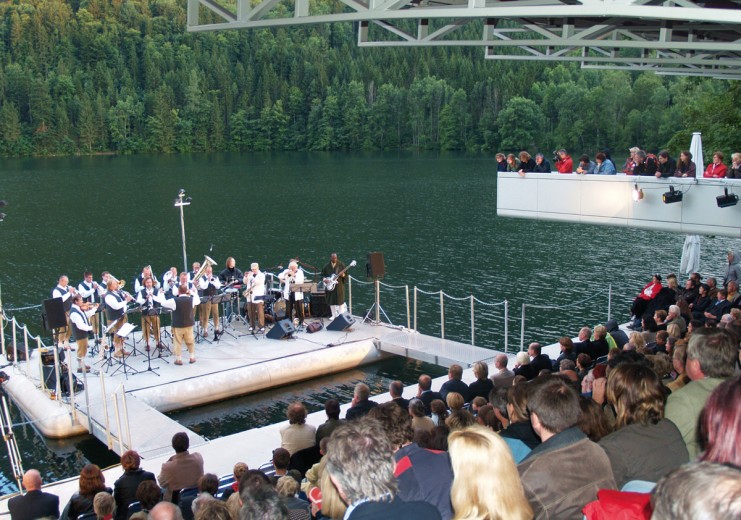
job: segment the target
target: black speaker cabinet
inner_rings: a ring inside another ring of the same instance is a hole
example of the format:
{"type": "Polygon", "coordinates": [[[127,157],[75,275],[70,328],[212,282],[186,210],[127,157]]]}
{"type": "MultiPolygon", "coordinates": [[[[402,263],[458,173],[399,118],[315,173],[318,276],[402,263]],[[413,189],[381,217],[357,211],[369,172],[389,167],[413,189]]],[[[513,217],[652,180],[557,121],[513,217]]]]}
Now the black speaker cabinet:
{"type": "Polygon", "coordinates": [[[291,337],[295,330],[291,321],[287,319],[285,319],[278,322],[267,332],[266,337],[270,339],[274,339],[278,340],[286,338],[287,339],[291,337]]]}
{"type": "Polygon", "coordinates": [[[52,331],[55,329],[67,327],[67,321],[63,302],[61,298],[51,298],[43,301],[43,312],[46,317],[45,322],[48,331],[52,331]]]}
{"type": "Polygon", "coordinates": [[[367,260],[366,269],[368,278],[378,279],[382,279],[384,277],[385,273],[384,257],[382,252],[371,252],[367,254],[367,260]]]}
{"type": "Polygon", "coordinates": [[[346,312],[339,315],[326,326],[326,330],[331,331],[344,331],[349,329],[355,322],[355,320],[351,314],[346,312]]]}

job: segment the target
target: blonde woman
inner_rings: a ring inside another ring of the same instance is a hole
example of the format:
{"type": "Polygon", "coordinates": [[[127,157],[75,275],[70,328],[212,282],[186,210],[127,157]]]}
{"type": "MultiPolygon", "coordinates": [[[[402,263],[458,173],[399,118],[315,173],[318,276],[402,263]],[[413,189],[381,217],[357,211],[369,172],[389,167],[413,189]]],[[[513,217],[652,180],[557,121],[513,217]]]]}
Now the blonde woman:
{"type": "Polygon", "coordinates": [[[449,450],[454,476],[451,492],[451,498],[456,520],[497,520],[501,519],[524,520],[533,518],[533,512],[525,496],[517,468],[506,444],[497,434],[479,426],[452,432],[449,437],[449,450]]]}

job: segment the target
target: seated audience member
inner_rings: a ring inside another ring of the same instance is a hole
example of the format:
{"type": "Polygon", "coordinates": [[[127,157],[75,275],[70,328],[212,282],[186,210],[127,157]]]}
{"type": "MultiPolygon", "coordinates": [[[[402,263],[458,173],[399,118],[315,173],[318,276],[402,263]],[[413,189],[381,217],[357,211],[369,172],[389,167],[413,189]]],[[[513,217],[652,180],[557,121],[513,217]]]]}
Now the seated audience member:
{"type": "Polygon", "coordinates": [[[691,152],[687,151],[682,151],[680,154],[676,169],[674,173],[674,177],[696,177],[696,165],[692,160],[692,156],[691,152]]]}
{"type": "Polygon", "coordinates": [[[159,484],[164,490],[164,501],[173,501],[173,492],[178,492],[182,489],[196,486],[199,478],[204,474],[204,463],[201,454],[196,452],[189,454],[189,438],[185,432],[177,432],[172,439],[172,444],[175,454],[171,457],[162,465],[160,473],[157,479],[159,484]]]}
{"type": "Polygon", "coordinates": [[[93,503],[96,493],[103,492],[112,493],[112,489],[105,487],[105,478],[102,472],[98,466],[94,464],[87,464],[81,471],[78,484],[80,489],[71,497],[60,518],[66,518],[70,520],[76,520],[80,515],[88,513],[94,513],[93,503]]]}
{"type": "Polygon", "coordinates": [[[184,518],[193,518],[203,504],[204,503],[211,500],[215,500],[215,496],[218,491],[219,483],[218,477],[214,474],[210,473],[206,473],[198,480],[198,495],[192,498],[190,506],[190,514],[188,514],[184,504],[187,504],[187,499],[181,499],[180,502],[181,510],[183,513],[184,518]]]}
{"type": "Polygon", "coordinates": [[[549,372],[553,370],[553,365],[551,360],[548,355],[541,353],[541,344],[534,342],[528,346],[528,354],[530,358],[530,365],[532,369],[538,372],[544,369],[550,371],[549,372]]]}
{"type": "Polygon", "coordinates": [[[632,328],[637,329],[640,327],[640,322],[641,318],[646,311],[649,303],[658,295],[662,288],[661,282],[662,278],[659,274],[655,274],[650,282],[646,284],[639,294],[634,300],[631,306],[632,322],[633,320],[632,328]]]}
{"type": "Polygon", "coordinates": [[[340,417],[340,405],[337,399],[328,399],[325,403],[325,412],[327,417],[326,421],[317,427],[315,437],[315,443],[318,445],[323,437],[329,437],[336,427],[341,424],[340,417]]]}
{"type": "Polygon", "coordinates": [[[439,451],[448,451],[448,445],[447,441],[450,430],[444,424],[435,427],[432,432],[428,449],[439,451]]]}
{"type": "Polygon", "coordinates": [[[441,400],[437,399],[430,402],[431,412],[431,419],[434,425],[437,426],[444,424],[445,419],[449,416],[447,405],[441,400]]]}
{"type": "Polygon", "coordinates": [[[467,410],[463,409],[459,409],[451,412],[450,416],[445,420],[445,424],[451,432],[469,427],[476,423],[474,416],[467,410]]]}
{"type": "Polygon", "coordinates": [[[723,153],[720,151],[715,151],[713,155],[711,163],[707,167],[704,172],[703,177],[706,178],[725,178],[727,175],[727,168],[725,164],[723,164],[723,153]]]}
{"type": "Polygon", "coordinates": [[[447,394],[446,401],[447,407],[450,409],[451,413],[461,410],[465,406],[465,402],[463,396],[456,392],[451,392],[447,394]]]}
{"type": "Polygon", "coordinates": [[[404,398],[402,395],[404,387],[401,381],[395,380],[397,381],[392,381],[389,385],[389,392],[392,402],[396,403],[405,413],[408,411],[409,400],[404,398]]]}
{"type": "Polygon", "coordinates": [[[724,520],[741,518],[741,470],[735,467],[709,462],[696,462],[685,465],[666,476],[658,484],[651,498],[653,509],[652,520],[724,520]]]}
{"type": "Polygon", "coordinates": [[[536,167],[536,163],[527,151],[521,151],[519,154],[519,158],[520,162],[518,172],[522,174],[530,172],[534,172],[536,167]]]}
{"type": "Polygon", "coordinates": [[[498,172],[502,172],[507,171],[507,165],[506,156],[502,153],[496,153],[495,158],[497,166],[497,170],[498,172]]]}
{"type": "Polygon", "coordinates": [[[607,329],[602,325],[597,325],[594,329],[594,338],[590,342],[589,350],[585,351],[595,360],[599,358],[607,355],[610,349],[609,345],[606,339],[607,329]]]}
{"type": "Polygon", "coordinates": [[[663,384],[664,382],[669,383],[671,380],[671,374],[673,367],[671,358],[664,351],[656,354],[647,354],[646,357],[648,359],[651,369],[656,373],[663,384]]]}
{"type": "Polygon", "coordinates": [[[575,376],[576,374],[576,366],[575,362],[569,359],[564,359],[559,363],[558,370],[561,373],[568,371],[574,372],[575,376]]]}
{"type": "Polygon", "coordinates": [[[608,456],[617,485],[621,487],[631,480],[642,480],[655,482],[674,469],[690,460],[681,434],[674,423],[664,418],[664,405],[665,397],[660,378],[649,368],[636,364],[624,363],[611,370],[607,383],[606,394],[607,401],[614,407],[616,415],[615,431],[601,439],[599,443],[608,456]]]}
{"type": "Polygon", "coordinates": [[[667,401],[665,417],[675,423],[681,433],[687,447],[690,459],[694,459],[699,454],[699,441],[697,434],[698,419],[707,399],[712,391],[724,381],[733,375],[734,367],[738,359],[738,340],[729,332],[723,329],[709,329],[705,328],[694,332],[688,346],[687,355],[686,371],[691,382],[670,395],[667,401]]]}
{"type": "Polygon", "coordinates": [[[683,317],[682,318],[680,309],[678,305],[670,305],[668,313],[665,322],[667,324],[667,328],[671,324],[675,324],[679,327],[680,331],[680,336],[682,337],[685,335],[687,328],[686,322],[683,317]]]}
{"type": "Polygon", "coordinates": [[[613,339],[618,349],[622,349],[624,345],[628,342],[628,335],[620,328],[616,319],[609,319],[605,324],[608,333],[613,339]]]}
{"type": "Polygon", "coordinates": [[[514,154],[508,154],[506,160],[507,164],[506,169],[507,172],[518,172],[520,168],[519,161],[514,154]]]}
{"type": "Polygon", "coordinates": [[[538,371],[534,369],[530,365],[530,360],[529,356],[527,352],[518,352],[516,356],[516,361],[515,365],[514,372],[516,376],[520,375],[526,378],[528,381],[533,379],[538,375],[538,371]]]}
{"type": "Polygon", "coordinates": [[[480,361],[473,363],[473,373],[477,380],[469,385],[469,399],[472,400],[477,397],[483,397],[484,399],[488,399],[490,393],[494,386],[494,385],[488,376],[488,366],[485,362],[480,361]]]}
{"type": "Polygon", "coordinates": [[[741,153],[732,153],[732,163],[728,171],[727,178],[736,179],[741,179],[741,153]]]}
{"type": "Polygon", "coordinates": [[[577,356],[577,360],[576,364],[577,374],[580,382],[587,376],[590,367],[592,363],[592,359],[587,353],[582,353],[577,356]]]}
{"type": "Polygon", "coordinates": [[[557,152],[556,169],[559,173],[568,174],[573,173],[573,159],[570,157],[565,149],[562,149],[557,152]]]}
{"type": "Polygon", "coordinates": [[[606,155],[602,152],[596,153],[596,166],[593,173],[600,175],[616,175],[616,171],[615,166],[612,161],[607,159],[606,155]]]}
{"type": "Polygon", "coordinates": [[[673,393],[686,385],[690,380],[686,373],[685,368],[687,356],[687,345],[683,340],[672,349],[672,364],[675,375],[674,380],[667,384],[667,388],[673,393]]]}
{"type": "Polygon", "coordinates": [[[709,296],[709,288],[707,284],[704,283],[699,285],[698,290],[698,296],[694,303],[691,305],[692,319],[700,320],[703,324],[706,318],[704,313],[712,306],[714,302],[709,296]]]}
{"type": "Polygon", "coordinates": [[[590,160],[588,155],[584,154],[579,157],[579,164],[576,169],[576,173],[583,174],[595,174],[596,164],[590,160]]]}
{"type": "Polygon", "coordinates": [[[570,360],[576,362],[577,355],[573,349],[573,341],[568,337],[564,336],[559,339],[560,353],[558,357],[553,363],[553,369],[558,370],[562,361],[566,360],[570,360]]]}
{"type": "Polygon", "coordinates": [[[656,324],[657,330],[666,330],[667,325],[665,322],[668,314],[666,310],[662,309],[659,309],[654,312],[653,319],[656,324]]]}
{"type": "Polygon", "coordinates": [[[379,422],[385,431],[394,454],[395,466],[394,474],[398,484],[398,497],[405,502],[422,501],[433,505],[444,519],[452,519],[452,511],[450,503],[450,489],[453,477],[450,465],[450,459],[447,452],[436,452],[422,448],[412,441],[413,431],[409,415],[383,404],[368,415],[379,422]]]}
{"type": "Polygon", "coordinates": [[[730,304],[727,300],[727,292],[724,288],[717,291],[717,300],[708,308],[704,314],[706,323],[708,321],[713,321],[716,323],[720,322],[722,316],[730,311],[730,304]]]}
{"type": "Polygon", "coordinates": [[[419,399],[411,399],[409,406],[409,413],[412,418],[412,426],[415,431],[421,430],[430,432],[436,426],[432,419],[425,414],[425,408],[423,402],[419,399]]]}
{"type": "Polygon", "coordinates": [[[211,500],[203,503],[199,508],[195,515],[195,520],[232,520],[230,512],[226,503],[220,500],[211,500]]]}
{"type": "Polygon", "coordinates": [[[535,157],[535,167],[533,171],[539,173],[551,173],[551,166],[549,162],[542,153],[537,153],[535,157]]]}
{"type": "Polygon", "coordinates": [[[484,418],[487,413],[494,410],[493,406],[489,404],[484,404],[480,406],[474,415],[477,424],[484,426],[484,418]]]}
{"type": "Polygon", "coordinates": [[[514,372],[507,368],[508,362],[508,357],[504,354],[500,354],[496,356],[494,364],[496,371],[492,374],[491,379],[494,386],[498,388],[503,387],[508,387],[512,385],[512,382],[515,376],[514,372]]]}
{"type": "Polygon", "coordinates": [[[592,399],[581,394],[579,397],[580,413],[578,425],[579,429],[593,442],[599,442],[605,436],[609,434],[612,430],[600,405],[592,399]]]}
{"type": "Polygon", "coordinates": [[[348,409],[346,413],[346,420],[351,420],[356,419],[365,415],[373,408],[379,404],[369,400],[370,394],[370,388],[364,383],[358,383],[355,387],[353,399],[351,404],[351,408],[348,409]]]}
{"type": "Polygon", "coordinates": [[[329,441],[329,437],[324,437],[320,443],[319,447],[322,458],[310,468],[306,472],[304,479],[300,484],[300,488],[308,497],[312,488],[319,486],[319,483],[326,464],[326,458],[327,448],[329,441]]]}
{"type": "Polygon", "coordinates": [[[591,441],[577,426],[580,413],[578,394],[572,387],[559,377],[549,377],[535,382],[527,404],[533,428],[542,441],[518,466],[524,490],[536,518],[581,518],[581,510],[587,503],[596,499],[598,489],[616,489],[608,457],[600,447],[591,441]],[[554,472],[558,472],[558,478],[554,478],[554,472]]]}
{"type": "Polygon", "coordinates": [[[445,401],[440,392],[431,391],[432,380],[430,376],[425,374],[421,374],[418,379],[418,389],[417,398],[422,401],[425,407],[425,411],[426,415],[431,415],[430,404],[433,400],[437,399],[445,401]]]}
{"type": "Polygon", "coordinates": [[[366,417],[356,421],[351,421],[336,430],[330,440],[325,473],[332,481],[339,495],[348,506],[348,510],[345,516],[345,520],[355,520],[363,518],[402,518],[410,520],[433,520],[441,518],[437,508],[425,502],[404,502],[397,495],[397,482],[394,476],[395,462],[391,444],[382,427],[377,420],[366,417]]]}
{"type": "Polygon", "coordinates": [[[657,331],[655,338],[655,343],[645,345],[655,352],[660,352],[667,353],[667,342],[669,335],[667,331],[657,331]]]}
{"type": "Polygon", "coordinates": [[[294,402],[288,406],[286,414],[289,424],[280,428],[281,443],[281,447],[287,450],[291,455],[301,450],[315,446],[316,442],[316,427],[306,424],[307,411],[304,405],[300,402],[294,402]]]}
{"type": "Polygon", "coordinates": [[[275,485],[275,484],[279,478],[288,474],[291,455],[289,451],[284,448],[275,448],[272,453],[272,457],[271,461],[273,465],[273,471],[267,470],[266,474],[270,479],[271,484],[275,485]]]}
{"type": "Polygon", "coordinates": [[[94,512],[98,520],[112,520],[115,507],[115,502],[113,496],[109,493],[104,491],[96,494],[93,501],[93,506],[94,512]]]}
{"type": "Polygon", "coordinates": [[[478,396],[471,400],[470,406],[470,410],[473,415],[477,416],[481,407],[487,405],[488,403],[487,399],[480,396],[478,396]]]}
{"type": "Polygon", "coordinates": [[[310,504],[304,500],[298,499],[299,484],[296,480],[289,476],[284,476],[279,478],[276,485],[276,489],[279,496],[281,496],[288,509],[291,520],[310,520],[311,516],[310,508],[310,504]]]}
{"type": "Polygon", "coordinates": [[[700,415],[699,424],[699,441],[702,452],[698,460],[725,464],[729,464],[741,469],[741,446],[738,441],[741,437],[741,421],[739,421],[739,410],[741,410],[741,376],[737,376],[720,384],[710,395],[700,415]]]}
{"type": "Polygon", "coordinates": [[[290,520],[290,512],[285,502],[279,495],[273,486],[267,485],[257,487],[242,495],[243,506],[240,512],[240,519],[248,520],[257,519],[284,520],[290,520]]]}
{"type": "Polygon", "coordinates": [[[589,341],[592,334],[592,330],[588,327],[585,326],[580,329],[577,337],[577,341],[573,345],[573,349],[577,356],[582,352],[586,352],[589,348],[589,341]]]}
{"type": "Polygon", "coordinates": [[[177,505],[168,501],[164,501],[157,504],[150,512],[149,518],[152,520],[184,520],[180,509],[177,505]]]}
{"type": "Polygon", "coordinates": [[[139,455],[136,451],[129,450],[123,453],[121,457],[121,465],[124,473],[114,484],[114,495],[116,506],[116,520],[126,520],[129,505],[137,500],[136,495],[140,483],[146,480],[156,481],[154,474],[146,471],[140,468],[141,459],[139,455]]]}
{"type": "Polygon", "coordinates": [[[240,479],[237,492],[233,493],[227,501],[227,506],[233,518],[239,518],[239,514],[243,504],[242,494],[250,494],[252,490],[264,486],[271,486],[271,480],[265,473],[259,470],[247,470],[240,479]]]}
{"type": "Polygon", "coordinates": [[[139,485],[136,491],[135,497],[140,503],[141,511],[147,513],[153,509],[162,499],[162,491],[155,481],[147,480],[143,480],[139,485]]]}
{"type": "Polygon", "coordinates": [[[507,414],[509,421],[509,425],[498,433],[504,439],[511,451],[515,462],[520,462],[529,454],[532,449],[536,447],[541,443],[540,439],[534,431],[530,422],[528,408],[528,399],[529,385],[522,384],[510,387],[507,392],[507,414]]]}
{"type": "Polygon", "coordinates": [[[731,304],[731,308],[737,308],[741,307],[741,295],[739,292],[739,286],[737,281],[729,281],[726,286],[727,290],[727,301],[731,304]]]}
{"type": "Polygon", "coordinates": [[[664,151],[660,151],[657,157],[657,170],[655,174],[656,178],[665,178],[673,176],[676,170],[676,163],[669,155],[667,151],[663,150],[664,151]]]}
{"type": "Polygon", "coordinates": [[[454,477],[450,494],[456,519],[468,518],[528,520],[533,519],[533,512],[525,496],[517,469],[507,446],[499,436],[489,430],[479,427],[474,427],[454,432],[450,435],[449,448],[454,477]]]}
{"type": "Polygon", "coordinates": [[[11,520],[33,520],[44,517],[59,518],[59,497],[55,495],[41,491],[42,483],[42,479],[38,470],[34,469],[30,469],[24,473],[22,480],[22,484],[26,491],[26,495],[19,495],[8,500],[8,509],[11,516],[11,520]]]}
{"type": "Polygon", "coordinates": [[[440,392],[443,401],[446,401],[448,393],[455,392],[460,393],[466,403],[470,401],[470,393],[468,385],[462,381],[463,368],[458,364],[453,364],[449,367],[448,374],[448,380],[440,387],[440,392]]]}
{"type": "Polygon", "coordinates": [[[623,348],[626,350],[637,350],[646,346],[646,343],[643,334],[640,332],[634,331],[630,333],[628,345],[623,348]]]}

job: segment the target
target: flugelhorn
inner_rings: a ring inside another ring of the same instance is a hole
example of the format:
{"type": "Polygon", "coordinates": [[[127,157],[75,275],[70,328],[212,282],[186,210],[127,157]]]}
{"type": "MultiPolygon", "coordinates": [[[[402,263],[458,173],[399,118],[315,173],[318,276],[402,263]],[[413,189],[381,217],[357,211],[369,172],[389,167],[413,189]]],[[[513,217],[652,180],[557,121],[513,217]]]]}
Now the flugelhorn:
{"type": "Polygon", "coordinates": [[[190,282],[195,285],[200,278],[205,274],[205,271],[208,266],[212,266],[219,265],[210,257],[204,254],[204,260],[201,266],[190,282]]]}

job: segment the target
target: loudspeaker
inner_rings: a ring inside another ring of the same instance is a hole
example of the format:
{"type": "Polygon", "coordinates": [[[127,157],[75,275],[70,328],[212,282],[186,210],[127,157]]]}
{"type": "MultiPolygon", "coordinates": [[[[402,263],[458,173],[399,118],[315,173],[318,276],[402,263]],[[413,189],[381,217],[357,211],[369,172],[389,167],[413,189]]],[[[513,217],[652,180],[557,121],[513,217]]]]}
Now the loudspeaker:
{"type": "Polygon", "coordinates": [[[52,331],[55,329],[67,327],[67,320],[63,302],[61,298],[51,298],[43,301],[43,310],[45,317],[45,323],[48,331],[52,331]]]}
{"type": "Polygon", "coordinates": [[[349,329],[355,322],[355,320],[352,315],[346,312],[339,315],[327,325],[326,330],[331,331],[344,331],[349,329]]]}
{"type": "Polygon", "coordinates": [[[329,306],[326,302],[326,297],[322,294],[311,294],[310,301],[311,317],[331,317],[331,310],[329,306]]]}
{"type": "Polygon", "coordinates": [[[367,262],[366,266],[367,278],[380,279],[384,278],[385,272],[384,257],[382,252],[371,252],[367,254],[367,262]]]}
{"type": "Polygon", "coordinates": [[[291,337],[295,330],[291,321],[287,319],[285,319],[278,322],[267,332],[266,337],[272,339],[278,340],[291,337]]]}

